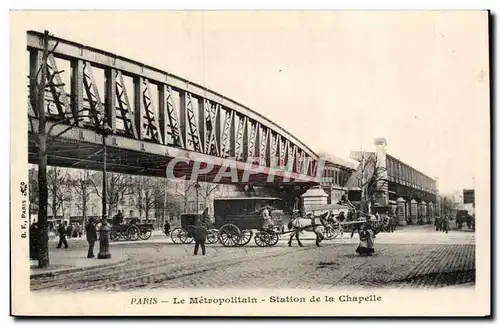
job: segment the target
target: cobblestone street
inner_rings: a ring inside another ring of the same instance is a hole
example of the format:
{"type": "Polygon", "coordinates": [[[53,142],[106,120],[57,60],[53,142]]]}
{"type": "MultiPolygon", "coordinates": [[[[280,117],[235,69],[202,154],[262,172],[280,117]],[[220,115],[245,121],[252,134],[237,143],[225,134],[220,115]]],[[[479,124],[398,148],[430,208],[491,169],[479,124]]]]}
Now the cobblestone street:
{"type": "MultiPolygon", "coordinates": [[[[207,256],[193,256],[193,245],[175,245],[170,243],[166,237],[135,243],[116,244],[111,247],[112,251],[128,258],[110,266],[95,266],[81,270],[70,271],[54,275],[38,275],[31,278],[32,290],[70,290],[122,290],[203,287],[248,288],[260,287],[277,288],[318,288],[346,286],[374,287],[400,287],[413,286],[438,287],[461,284],[474,286],[475,278],[475,255],[474,232],[452,231],[447,234],[434,231],[430,226],[415,226],[397,230],[394,234],[380,233],[375,240],[375,255],[369,258],[356,255],[357,237],[350,239],[350,235],[345,234],[340,238],[322,243],[322,247],[317,248],[312,240],[303,240],[304,247],[300,248],[295,242],[290,249],[284,238],[274,247],[261,248],[250,244],[244,247],[228,248],[218,245],[207,245],[207,256]]],[[[84,248],[77,247],[71,250],[83,252],[84,248]]]]}

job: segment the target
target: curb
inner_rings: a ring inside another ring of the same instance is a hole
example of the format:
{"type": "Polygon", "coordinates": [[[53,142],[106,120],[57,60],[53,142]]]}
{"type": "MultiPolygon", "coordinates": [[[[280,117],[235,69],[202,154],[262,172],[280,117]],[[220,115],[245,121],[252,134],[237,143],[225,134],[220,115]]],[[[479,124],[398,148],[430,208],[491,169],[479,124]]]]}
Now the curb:
{"type": "Polygon", "coordinates": [[[125,255],[124,259],[119,260],[115,262],[99,265],[83,267],[74,267],[58,269],[50,271],[42,272],[36,274],[30,275],[30,279],[35,279],[47,277],[54,277],[60,275],[68,274],[74,272],[78,272],[97,269],[99,268],[108,267],[122,263],[131,260],[131,256],[125,255]]]}

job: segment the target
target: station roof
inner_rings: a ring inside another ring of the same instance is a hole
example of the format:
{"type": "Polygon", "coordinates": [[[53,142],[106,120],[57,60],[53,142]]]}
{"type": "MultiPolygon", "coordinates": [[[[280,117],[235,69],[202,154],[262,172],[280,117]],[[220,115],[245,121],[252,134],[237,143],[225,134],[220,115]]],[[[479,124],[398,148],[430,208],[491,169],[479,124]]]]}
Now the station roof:
{"type": "Polygon", "coordinates": [[[327,153],[320,153],[319,156],[322,157],[327,160],[327,161],[332,163],[338,165],[351,169],[356,169],[358,165],[358,163],[356,162],[345,160],[343,159],[327,153]]]}

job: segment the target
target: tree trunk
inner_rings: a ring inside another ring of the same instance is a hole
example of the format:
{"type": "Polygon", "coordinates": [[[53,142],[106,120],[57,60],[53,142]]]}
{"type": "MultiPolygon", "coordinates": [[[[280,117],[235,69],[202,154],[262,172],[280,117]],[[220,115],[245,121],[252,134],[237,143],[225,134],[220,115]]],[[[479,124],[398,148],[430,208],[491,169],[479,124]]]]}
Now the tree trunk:
{"type": "Polygon", "coordinates": [[[57,212],[58,210],[56,196],[56,190],[54,190],[52,201],[52,215],[54,220],[57,219],[57,212]]]}
{"type": "Polygon", "coordinates": [[[87,221],[86,222],[87,214],[87,200],[86,195],[87,197],[86,193],[84,197],[82,197],[82,224],[85,225],[87,221]]]}
{"type": "Polygon", "coordinates": [[[48,268],[50,263],[48,243],[49,239],[48,235],[47,214],[48,198],[47,175],[47,141],[45,111],[45,86],[47,78],[46,74],[47,72],[46,66],[48,51],[48,31],[45,31],[44,36],[44,47],[41,66],[41,82],[37,91],[37,107],[39,114],[39,122],[38,139],[39,143],[38,158],[38,163],[39,169],[38,173],[39,193],[39,203],[38,222],[39,226],[38,243],[38,268],[48,268]]]}

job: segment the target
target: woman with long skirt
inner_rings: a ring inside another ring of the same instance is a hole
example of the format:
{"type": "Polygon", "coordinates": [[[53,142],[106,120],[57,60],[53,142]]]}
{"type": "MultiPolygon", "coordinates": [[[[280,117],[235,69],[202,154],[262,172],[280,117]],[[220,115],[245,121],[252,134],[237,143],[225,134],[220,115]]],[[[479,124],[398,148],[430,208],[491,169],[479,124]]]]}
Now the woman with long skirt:
{"type": "MultiPolygon", "coordinates": [[[[360,242],[356,250],[357,253],[362,256],[371,256],[374,252],[374,232],[368,223],[366,223],[361,226],[361,228],[358,228],[358,233],[360,238],[360,242]]],[[[353,230],[351,237],[352,238],[356,230],[353,230]]]]}

